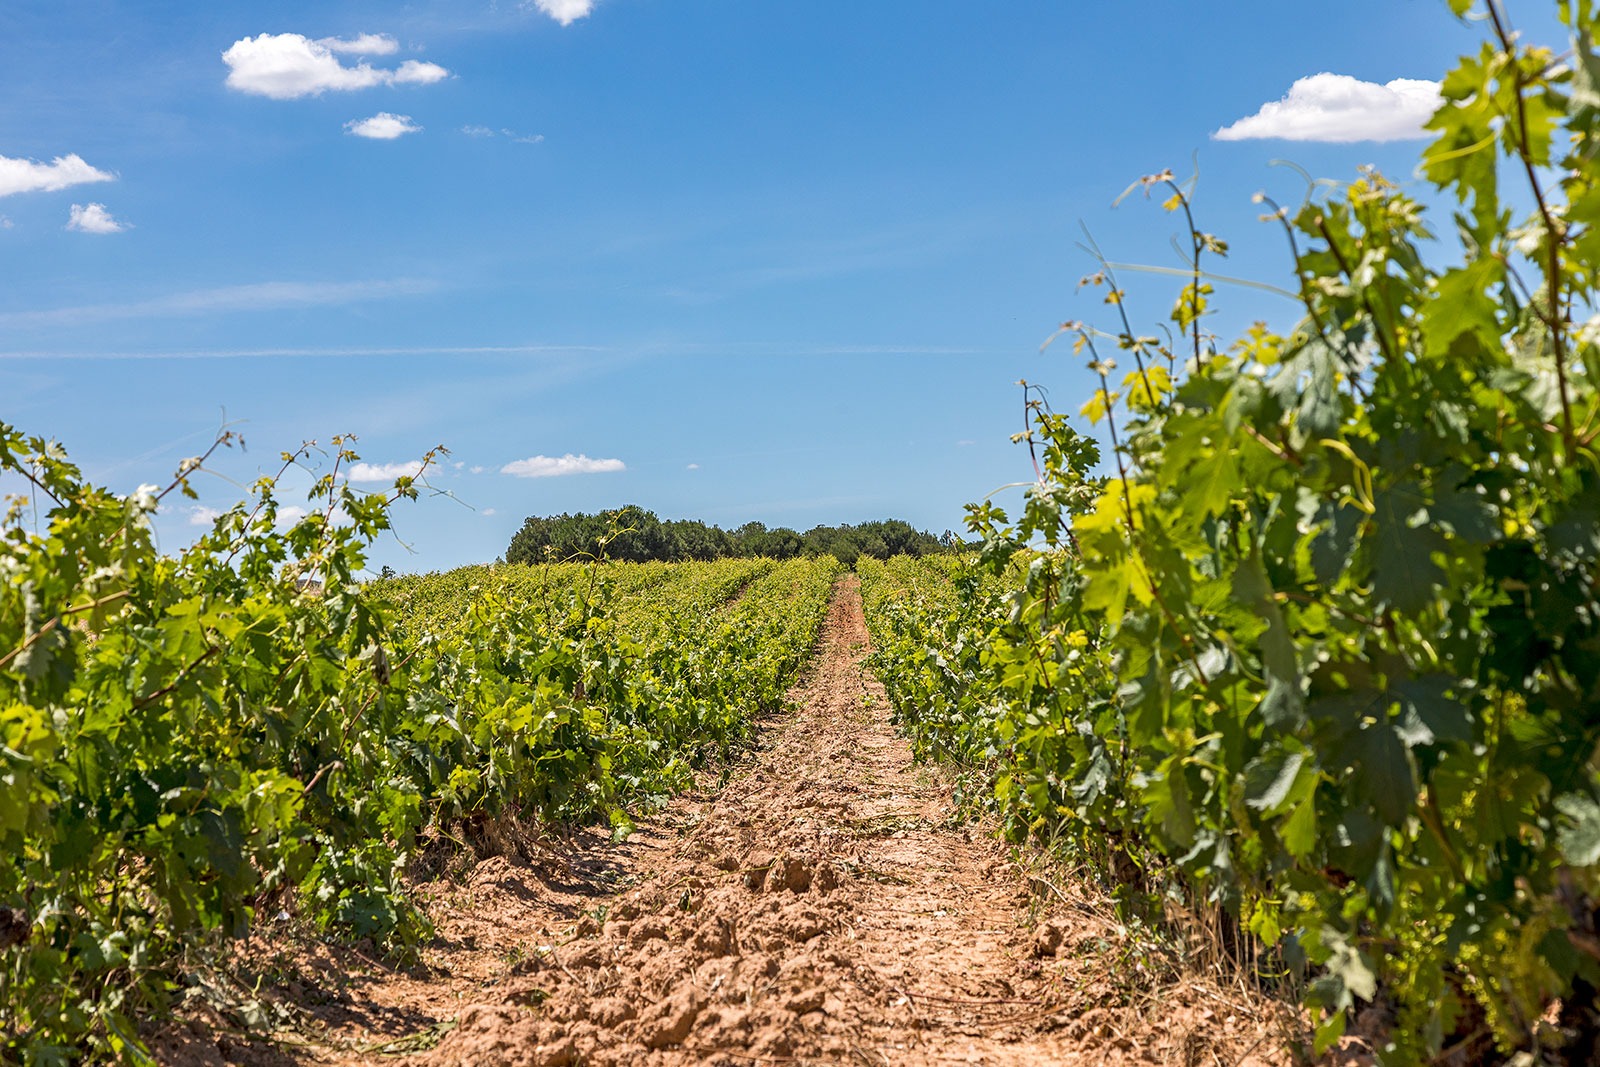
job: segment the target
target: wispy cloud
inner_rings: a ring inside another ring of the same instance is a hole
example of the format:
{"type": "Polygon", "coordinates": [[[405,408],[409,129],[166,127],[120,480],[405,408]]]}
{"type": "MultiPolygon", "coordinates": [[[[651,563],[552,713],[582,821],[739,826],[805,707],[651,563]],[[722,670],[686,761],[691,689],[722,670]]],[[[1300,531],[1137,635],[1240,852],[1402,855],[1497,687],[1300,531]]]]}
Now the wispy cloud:
{"type": "Polygon", "coordinates": [[[406,134],[420,132],[422,127],[414,123],[409,115],[398,115],[387,112],[380,112],[372,117],[346,122],[344,127],[348,133],[367,139],[394,140],[406,134]]]}
{"type": "Polygon", "coordinates": [[[689,463],[686,468],[688,470],[696,470],[700,469],[700,465],[697,463],[689,463]]]}
{"type": "Polygon", "coordinates": [[[211,526],[222,513],[220,510],[202,505],[191,507],[188,521],[190,526],[211,526]]]}
{"type": "MultiPolygon", "coordinates": [[[[557,344],[298,347],[129,351],[101,350],[0,349],[0,360],[152,360],[294,358],[306,359],[444,355],[519,356],[608,356],[632,359],[684,354],[717,357],[791,359],[798,357],[953,357],[991,354],[992,350],[978,347],[878,344],[809,344],[762,340],[741,341],[651,343],[635,346],[557,344]]],[[[204,294],[184,294],[178,297],[135,303],[52,309],[46,311],[0,313],[0,326],[54,325],[123,317],[196,314],[208,311],[263,310],[292,305],[267,303],[239,300],[239,306],[189,307],[183,297],[198,297],[204,294]]],[[[330,294],[320,301],[302,300],[301,305],[338,303],[430,292],[440,288],[434,283],[401,281],[385,292],[375,282],[371,291],[352,290],[343,301],[330,294]]],[[[218,305],[230,303],[222,297],[233,290],[218,290],[218,305]]]]}
{"type": "Polygon", "coordinates": [[[399,477],[415,477],[422,472],[423,464],[419,461],[413,460],[404,462],[377,464],[358,462],[349,470],[348,479],[354,482],[392,482],[399,477]]]}
{"type": "Polygon", "coordinates": [[[1413,139],[1428,136],[1422,127],[1441,104],[1439,84],[1431,81],[1399,78],[1380,85],[1349,76],[1324,72],[1296,80],[1282,100],[1266,102],[1257,112],[1214,132],[1213,139],[1224,141],[1263,139],[1340,143],[1413,139]]]}
{"type": "MultiPolygon", "coordinates": [[[[136,351],[86,351],[0,350],[0,359],[25,360],[152,360],[286,358],[322,359],[327,358],[437,355],[529,355],[538,356],[606,353],[611,349],[601,346],[528,345],[524,346],[434,346],[335,348],[271,348],[242,350],[136,351]]],[[[6,320],[0,315],[0,324],[6,320]]]]}
{"type": "Polygon", "coordinates": [[[486,517],[491,517],[497,515],[497,509],[491,507],[482,509],[480,514],[486,517]]]}
{"type": "Polygon", "coordinates": [[[13,228],[14,224],[10,218],[0,214],[0,229],[9,229],[13,228]]]}
{"type": "MultiPolygon", "coordinates": [[[[497,133],[516,143],[529,144],[538,144],[543,142],[545,138],[542,134],[522,134],[508,128],[501,128],[497,133]]],[[[479,125],[469,124],[461,127],[460,132],[468,136],[476,138],[491,138],[496,136],[496,131],[490,127],[479,125]]]]}
{"type": "Polygon", "coordinates": [[[595,0],[533,0],[533,6],[565,27],[574,21],[586,17],[592,12],[595,0]]]}
{"type": "Polygon", "coordinates": [[[550,457],[539,455],[508,463],[501,468],[501,473],[523,478],[549,477],[566,475],[623,471],[626,467],[622,460],[613,458],[607,459],[592,459],[585,455],[568,453],[560,457],[550,457]]]}
{"type": "Polygon", "coordinates": [[[114,218],[102,203],[90,203],[85,205],[73,204],[69,210],[69,219],[65,229],[94,234],[109,234],[123,231],[128,227],[114,218]]]}
{"type": "Polygon", "coordinates": [[[855,234],[845,239],[804,238],[763,247],[751,246],[736,251],[747,263],[716,274],[698,277],[677,272],[656,292],[668,299],[691,305],[704,305],[763,288],[795,285],[853,275],[873,274],[882,275],[914,267],[920,269],[959,253],[975,240],[976,231],[970,222],[943,226],[922,222],[855,234]]]}
{"type": "Polygon", "coordinates": [[[379,68],[362,61],[347,67],[336,53],[349,52],[387,54],[394,51],[392,38],[365,34],[349,42],[335,39],[314,40],[293,32],[241,38],[223,52],[222,59],[229,69],[225,84],[238,91],[280,100],[319,95],[328,91],[350,91],[382,85],[435,83],[449,76],[448,70],[434,63],[408,59],[395,68],[379,68]]]}
{"type": "Polygon", "coordinates": [[[184,292],[140,301],[73,306],[43,310],[0,313],[0,324],[18,327],[68,325],[123,319],[170,317],[343,304],[425,293],[437,288],[435,283],[412,278],[375,281],[331,282],[297,282],[279,281],[184,292]]]}
{"type": "Polygon", "coordinates": [[[33,191],[54,191],[80,184],[113,181],[117,176],[92,166],[75,153],[57,157],[47,164],[35,160],[0,156],[0,197],[33,191]]]}
{"type": "Polygon", "coordinates": [[[390,35],[362,33],[352,39],[323,38],[315,42],[333,52],[363,55],[390,55],[398,51],[399,46],[397,40],[390,35]]]}

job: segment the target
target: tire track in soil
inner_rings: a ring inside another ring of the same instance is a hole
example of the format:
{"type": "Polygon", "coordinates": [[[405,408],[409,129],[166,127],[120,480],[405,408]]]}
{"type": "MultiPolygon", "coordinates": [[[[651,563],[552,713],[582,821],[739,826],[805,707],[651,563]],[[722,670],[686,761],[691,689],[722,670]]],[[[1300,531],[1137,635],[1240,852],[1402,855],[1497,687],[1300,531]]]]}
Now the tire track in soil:
{"type": "Polygon", "coordinates": [[[1273,1008],[1198,978],[1156,977],[1141,972],[1103,898],[1072,888],[1056,899],[1058,917],[1042,920],[1009,850],[981,828],[952,826],[949,786],[918,764],[890,724],[884,691],[862,666],[868,640],[855,577],[835,586],[812,669],[790,695],[798,710],[764,726],[758,751],[721,790],[676,800],[620,846],[591,835],[554,865],[495,858],[476,865],[465,887],[436,884],[434,916],[441,939],[419,972],[374,971],[346,979],[330,1006],[314,1010],[331,1044],[297,1051],[301,1063],[395,1062],[399,1035],[455,1025],[434,1048],[398,1060],[408,1067],[750,1064],[1145,1063],[1263,1067],[1288,1062],[1273,1028],[1273,1008]]]}

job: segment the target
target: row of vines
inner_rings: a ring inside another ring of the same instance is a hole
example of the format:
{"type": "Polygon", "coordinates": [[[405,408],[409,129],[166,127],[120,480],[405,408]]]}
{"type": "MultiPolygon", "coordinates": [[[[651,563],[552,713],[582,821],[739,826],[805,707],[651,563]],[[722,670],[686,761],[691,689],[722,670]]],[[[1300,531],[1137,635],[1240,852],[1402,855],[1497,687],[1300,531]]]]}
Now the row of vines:
{"type": "Polygon", "coordinates": [[[1375,1002],[1390,1022],[1374,1040],[1385,1063],[1494,1062],[1509,1054],[1588,1064],[1600,1046],[1600,312],[1600,67],[1590,3],[1559,4],[1573,47],[1562,56],[1520,40],[1497,5],[1454,13],[1476,18],[1489,39],[1446,77],[1419,174],[1441,206],[1434,211],[1372,170],[1347,184],[1316,183],[1298,207],[1264,203],[1263,221],[1284,233],[1303,319],[1281,334],[1262,324],[1229,346],[1207,333],[1212,264],[1227,246],[1194,225],[1192,187],[1161,173],[1141,183],[1190,226],[1180,244],[1192,257],[1164,339],[1137,331],[1111,264],[1085,281],[1104,290],[1114,327],[1066,322],[1053,340],[1083,359],[1100,384],[1081,414],[1098,429],[1088,437],[1025,385],[1036,480],[1015,519],[993,501],[971,506],[968,523],[984,544],[972,571],[949,573],[916,561],[862,564],[877,670],[920,752],[986,769],[990,796],[1016,834],[1041,834],[1236,917],[1262,976],[1303,980],[1320,1051],[1338,1041],[1356,1007],[1375,1002]]]}
{"type": "MultiPolygon", "coordinates": [[[[367,583],[358,581],[370,542],[389,528],[391,505],[418,493],[421,482],[403,477],[390,494],[355,494],[338,473],[356,458],[343,441],[313,492],[309,516],[280,523],[277,478],[268,477],[194,545],[175,555],[158,552],[150,518],[168,495],[185,493],[207,457],[187,461],[172,483],[121,497],[86,482],[59,447],[0,424],[0,476],[20,486],[0,532],[0,1062],[65,1063],[102,1059],[145,1060],[139,1026],[194,992],[197,969],[226,938],[246,932],[263,908],[290,909],[332,938],[369,938],[403,955],[428,936],[427,919],[408,898],[405,874],[420,835],[442,828],[458,835],[501,816],[566,820],[608,817],[625,827],[627,806],[686,785],[694,767],[730,751],[759,710],[777,706],[813,642],[838,565],[832,558],[637,566],[598,563],[487,569],[367,583]]],[[[286,454],[285,471],[309,458],[286,454]]]]}

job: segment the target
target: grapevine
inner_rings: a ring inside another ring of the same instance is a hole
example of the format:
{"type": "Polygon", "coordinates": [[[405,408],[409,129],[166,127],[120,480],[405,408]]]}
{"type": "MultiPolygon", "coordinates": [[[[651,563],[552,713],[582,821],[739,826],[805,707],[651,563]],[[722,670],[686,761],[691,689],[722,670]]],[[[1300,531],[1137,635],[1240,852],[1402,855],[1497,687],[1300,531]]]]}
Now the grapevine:
{"type": "MultiPolygon", "coordinates": [[[[1423,205],[1372,169],[1351,182],[1264,217],[1287,234],[1304,318],[1281,334],[1262,323],[1228,347],[1202,330],[1211,297],[1198,256],[1227,246],[1191,225],[1194,275],[1172,309],[1180,347],[1135,332],[1112,274],[1092,275],[1118,313],[1111,330],[1069,321],[1058,333],[1100,382],[1081,414],[1104,432],[1108,452],[1024,386],[1038,476],[1016,521],[992,501],[969,507],[969,527],[984,540],[973,575],[937,582],[926,567],[898,561],[863,568],[878,671],[919,750],[973,766],[1014,835],[1044,834],[1100,862],[1149,908],[1167,897],[1222,909],[1235,923],[1238,964],[1287,989],[1303,978],[1319,1053],[1339,1040],[1356,1006],[1377,1002],[1392,1020],[1378,1041],[1386,1063],[1429,1063],[1447,1049],[1482,1056],[1563,1045],[1580,1053],[1600,1036],[1600,535],[1600,350],[1592,319],[1600,276],[1600,94],[1590,6],[1559,5],[1575,41],[1569,61],[1521,41],[1491,2],[1486,45],[1445,78],[1421,172],[1450,204],[1456,243],[1437,240],[1423,205]],[[1114,354],[1130,354],[1136,367],[1119,380],[1114,354]]],[[[1163,172],[1142,181],[1184,219],[1192,218],[1192,187],[1163,172]]]]}

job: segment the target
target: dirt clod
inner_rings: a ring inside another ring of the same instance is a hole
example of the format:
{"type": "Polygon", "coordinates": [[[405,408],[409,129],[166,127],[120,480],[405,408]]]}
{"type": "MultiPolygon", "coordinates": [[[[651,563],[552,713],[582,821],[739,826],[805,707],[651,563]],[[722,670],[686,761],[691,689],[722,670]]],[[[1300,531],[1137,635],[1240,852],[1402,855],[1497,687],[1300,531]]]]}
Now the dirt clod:
{"type": "Polygon", "coordinates": [[[641,1018],[639,1026],[640,1041],[647,1049],[658,1049],[669,1045],[680,1044],[687,1038],[704,1005],[694,993],[684,993],[676,996],[656,1006],[641,1018]]]}

